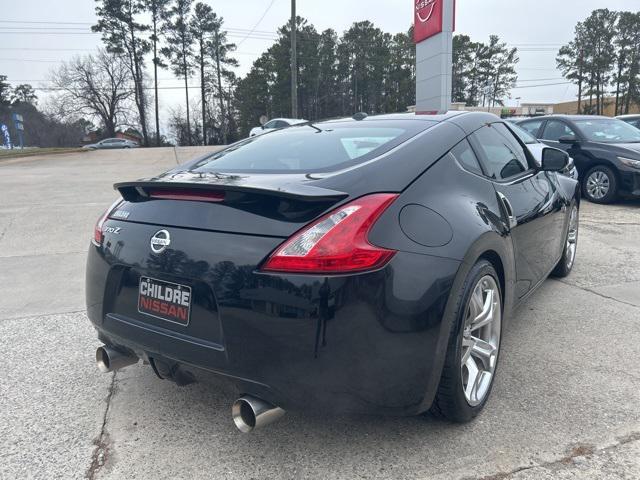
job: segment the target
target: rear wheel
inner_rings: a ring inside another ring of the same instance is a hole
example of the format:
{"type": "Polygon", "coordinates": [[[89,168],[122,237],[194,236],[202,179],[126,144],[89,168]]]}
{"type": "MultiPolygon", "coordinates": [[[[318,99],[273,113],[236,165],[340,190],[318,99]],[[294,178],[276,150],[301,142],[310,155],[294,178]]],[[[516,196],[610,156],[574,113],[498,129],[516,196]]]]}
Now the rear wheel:
{"type": "Polygon", "coordinates": [[[502,304],[498,276],[494,268],[488,261],[482,260],[471,269],[463,287],[455,314],[455,321],[451,332],[443,371],[437,393],[430,411],[436,415],[457,422],[468,422],[480,413],[489,398],[495,376],[500,347],[502,320],[502,304]]]}
{"type": "Polygon", "coordinates": [[[603,165],[597,165],[588,171],[584,177],[582,184],[583,194],[590,202],[605,204],[613,202],[616,198],[618,189],[616,176],[612,169],[603,165]]]}
{"type": "Polygon", "coordinates": [[[562,278],[569,275],[575,262],[579,229],[579,212],[577,206],[573,205],[571,209],[567,234],[562,257],[552,273],[553,276],[562,278]]]}

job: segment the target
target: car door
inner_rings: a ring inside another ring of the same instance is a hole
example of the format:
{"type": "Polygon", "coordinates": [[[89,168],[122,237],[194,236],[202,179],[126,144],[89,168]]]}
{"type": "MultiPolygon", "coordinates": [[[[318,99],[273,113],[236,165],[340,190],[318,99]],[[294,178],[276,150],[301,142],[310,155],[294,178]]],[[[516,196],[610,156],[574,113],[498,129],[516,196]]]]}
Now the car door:
{"type": "Polygon", "coordinates": [[[547,120],[541,132],[539,139],[544,143],[555,148],[559,148],[568,151],[572,144],[560,143],[560,138],[565,137],[575,137],[577,140],[579,137],[575,130],[570,127],[565,121],[557,119],[547,120]]]}
{"type": "Polygon", "coordinates": [[[566,208],[560,195],[557,174],[549,172],[544,172],[534,168],[533,160],[513,133],[500,121],[485,126],[473,133],[469,139],[481,162],[485,175],[491,179],[502,207],[504,218],[510,232],[514,248],[517,280],[516,287],[518,298],[522,298],[540,281],[545,278],[557,262],[561,253],[564,224],[564,215],[562,211],[566,208]]]}
{"type": "Polygon", "coordinates": [[[550,119],[545,124],[540,136],[540,140],[547,145],[564,150],[573,158],[576,167],[581,175],[590,168],[591,160],[591,156],[589,152],[583,148],[584,140],[580,132],[563,120],[557,119],[550,119]],[[575,137],[576,143],[560,143],[560,137],[575,137]]]}

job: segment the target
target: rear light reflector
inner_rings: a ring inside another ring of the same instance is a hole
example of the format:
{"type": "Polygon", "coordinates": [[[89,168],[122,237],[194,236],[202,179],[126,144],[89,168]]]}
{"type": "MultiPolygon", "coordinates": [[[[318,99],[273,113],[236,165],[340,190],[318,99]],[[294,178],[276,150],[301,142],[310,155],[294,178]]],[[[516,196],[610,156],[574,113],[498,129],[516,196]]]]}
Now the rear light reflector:
{"type": "Polygon", "coordinates": [[[96,246],[101,246],[103,242],[104,238],[103,229],[104,223],[112,212],[123,202],[123,199],[118,199],[99,217],[94,227],[93,242],[96,246]]]}
{"type": "Polygon", "coordinates": [[[169,189],[155,189],[149,191],[149,197],[156,199],[178,200],[189,201],[218,202],[225,200],[225,193],[222,191],[203,191],[191,190],[169,189]]]}
{"type": "Polygon", "coordinates": [[[332,211],[295,234],[276,250],[267,260],[261,270],[271,272],[318,274],[338,274],[360,272],[374,270],[382,267],[393,257],[396,251],[375,246],[368,242],[368,235],[375,222],[390,204],[397,198],[399,194],[372,194],[353,201],[332,211]]]}

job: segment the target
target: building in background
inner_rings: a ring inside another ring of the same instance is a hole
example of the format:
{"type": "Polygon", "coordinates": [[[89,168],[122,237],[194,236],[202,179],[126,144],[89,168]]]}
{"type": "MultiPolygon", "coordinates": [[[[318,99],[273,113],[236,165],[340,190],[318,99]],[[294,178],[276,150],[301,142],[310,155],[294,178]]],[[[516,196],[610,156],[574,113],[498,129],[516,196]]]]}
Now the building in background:
{"type": "MultiPolygon", "coordinates": [[[[555,113],[560,114],[578,114],[578,101],[572,101],[570,102],[565,102],[557,104],[554,107],[555,113]]],[[[611,96],[604,99],[604,104],[603,115],[611,117],[615,116],[615,97],[611,96]]],[[[636,104],[632,104],[629,111],[629,114],[640,114],[640,105],[636,104]]],[[[589,106],[589,98],[583,98],[581,106],[584,112],[585,107],[589,106]]]]}
{"type": "MultiPolygon", "coordinates": [[[[518,107],[510,107],[498,106],[494,107],[468,106],[462,102],[453,102],[450,109],[453,111],[479,111],[492,113],[502,118],[519,117],[530,117],[548,115],[555,113],[555,104],[549,103],[524,103],[518,107]]],[[[408,112],[416,112],[416,106],[408,106],[408,112]]]]}

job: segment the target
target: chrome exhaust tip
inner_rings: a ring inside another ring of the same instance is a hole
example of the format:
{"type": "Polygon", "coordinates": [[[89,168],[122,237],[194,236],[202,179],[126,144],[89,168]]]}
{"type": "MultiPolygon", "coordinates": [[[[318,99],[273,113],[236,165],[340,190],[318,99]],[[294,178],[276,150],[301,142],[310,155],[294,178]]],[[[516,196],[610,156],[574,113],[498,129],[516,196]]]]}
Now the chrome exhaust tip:
{"type": "Polygon", "coordinates": [[[245,395],[235,401],[232,407],[232,418],[237,428],[243,433],[248,433],[257,428],[260,428],[274,422],[283,416],[285,412],[284,410],[256,397],[245,395]]]}
{"type": "Polygon", "coordinates": [[[126,354],[106,346],[101,346],[96,351],[96,363],[98,368],[101,372],[106,373],[120,369],[130,365],[136,364],[139,360],[138,357],[126,354]]]}

